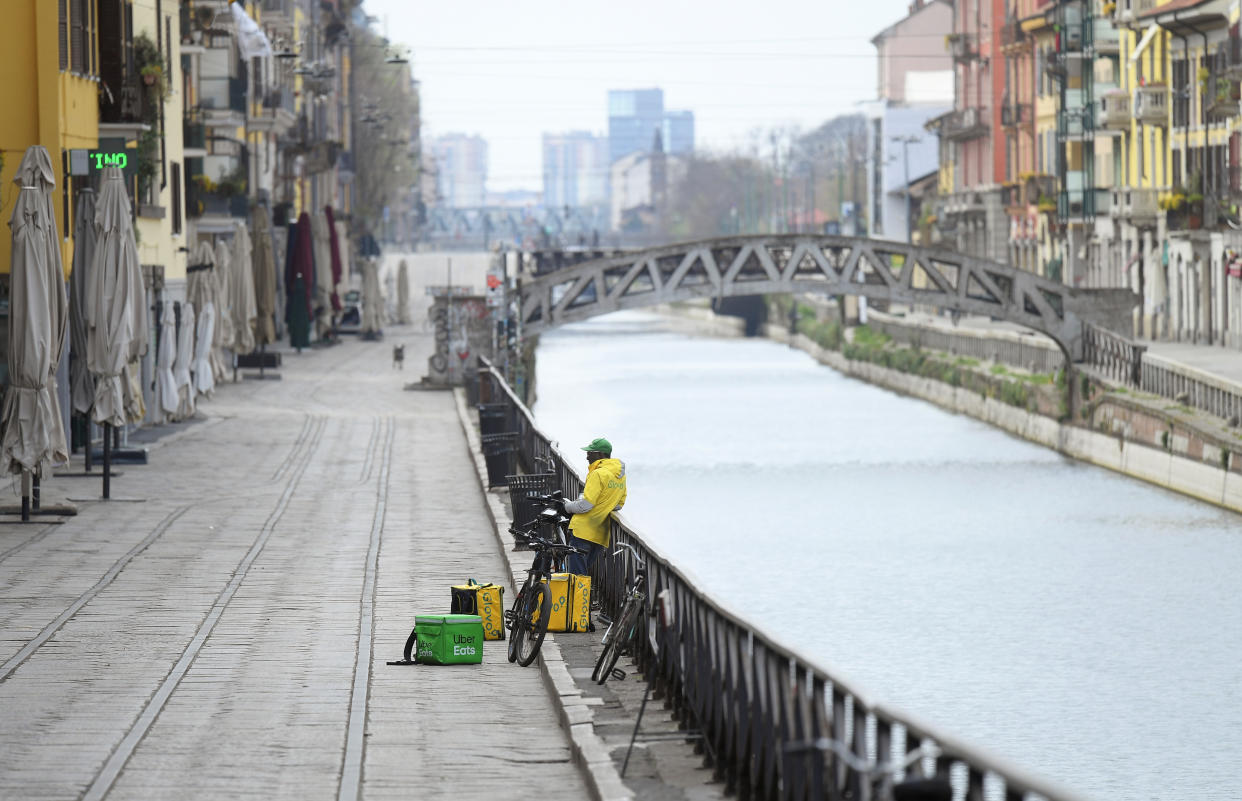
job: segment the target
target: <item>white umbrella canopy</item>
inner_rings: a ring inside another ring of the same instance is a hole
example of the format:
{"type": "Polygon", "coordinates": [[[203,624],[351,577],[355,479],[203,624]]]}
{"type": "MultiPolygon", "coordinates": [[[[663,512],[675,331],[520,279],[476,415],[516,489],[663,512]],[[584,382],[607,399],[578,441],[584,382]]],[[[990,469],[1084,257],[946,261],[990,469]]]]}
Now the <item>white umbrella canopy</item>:
{"type": "Polygon", "coordinates": [[[401,324],[410,324],[409,301],[409,284],[408,267],[406,261],[402,260],[399,265],[397,280],[397,321],[401,324]]]}
{"type": "Polygon", "coordinates": [[[313,303],[315,314],[316,337],[321,338],[329,336],[332,328],[332,310],[331,297],[334,290],[331,265],[330,237],[326,215],[322,210],[310,216],[311,222],[315,281],[313,303]]]}
{"type": "Polygon", "coordinates": [[[43,146],[29,146],[13,179],[20,189],[9,224],[12,230],[8,357],[10,388],[5,395],[2,414],[4,430],[0,453],[5,469],[10,473],[30,472],[37,476],[49,475],[52,465],[67,463],[68,456],[54,378],[63,350],[68,320],[68,304],[55,217],[51,197],[56,177],[48,151],[43,146]]]}
{"type": "Polygon", "coordinates": [[[337,291],[339,296],[343,297],[344,293],[351,287],[351,268],[350,255],[351,249],[349,241],[346,223],[339,219],[335,224],[340,253],[341,271],[340,279],[337,285],[337,291]]]}
{"type": "Polygon", "coordinates": [[[177,333],[176,358],[174,365],[174,375],[178,400],[176,415],[178,419],[187,419],[194,415],[196,408],[195,399],[196,395],[191,370],[194,357],[194,343],[196,324],[194,308],[190,302],[181,303],[181,316],[180,327],[177,333]]]}
{"type": "Polygon", "coordinates": [[[361,331],[365,334],[369,333],[374,334],[379,333],[382,329],[383,299],[377,267],[375,260],[371,258],[364,258],[362,268],[362,298],[361,331]]]}
{"type": "Polygon", "coordinates": [[[176,419],[179,403],[177,379],[174,372],[177,350],[175,319],[172,302],[164,301],[160,317],[160,332],[157,359],[153,418],[158,423],[176,419]]]}
{"type": "Polygon", "coordinates": [[[194,359],[191,369],[194,375],[194,388],[198,393],[210,396],[213,392],[215,384],[213,367],[211,362],[212,346],[216,316],[212,301],[208,300],[197,319],[197,333],[194,349],[194,359]]]}
{"type": "Polygon", "coordinates": [[[223,352],[233,344],[233,334],[231,308],[231,269],[232,253],[229,246],[222,240],[217,243],[215,268],[210,272],[214,285],[214,296],[215,316],[211,359],[216,381],[223,381],[227,373],[226,365],[231,365],[231,359],[223,352]]]}
{"type": "Polygon", "coordinates": [[[205,358],[207,366],[211,368],[214,388],[215,367],[212,365],[215,334],[215,319],[217,314],[216,293],[217,283],[213,273],[221,267],[216,260],[220,252],[207,241],[199,243],[194,262],[195,269],[187,274],[186,300],[194,307],[196,324],[192,330],[191,371],[195,373],[194,386],[198,386],[201,380],[198,375],[200,371],[197,363],[198,355],[204,344],[197,341],[209,317],[211,324],[211,337],[205,344],[205,358]]]}
{"type": "Polygon", "coordinates": [[[257,314],[254,279],[251,260],[252,247],[247,227],[239,221],[235,226],[231,264],[232,273],[230,283],[232,293],[231,302],[233,337],[231,348],[236,354],[243,355],[251,353],[255,346],[255,340],[253,327],[257,314]]]}
{"type": "MultiPolygon", "coordinates": [[[[264,206],[257,206],[254,211],[253,273],[253,289],[256,305],[256,315],[254,325],[254,343],[259,346],[275,343],[277,336],[275,321],[277,310],[277,282],[273,235],[267,210],[264,206]]],[[[284,265],[284,254],[282,250],[280,264],[284,265]]]]}
{"type": "Polygon", "coordinates": [[[129,382],[125,371],[135,331],[135,316],[131,305],[134,295],[133,278],[137,270],[137,255],[127,193],[119,168],[109,167],[105,171],[95,218],[97,241],[95,257],[87,285],[88,367],[96,382],[93,415],[95,423],[122,426],[127,422],[124,385],[129,382]]]}
{"type": "Polygon", "coordinates": [[[139,423],[144,420],[146,413],[141,377],[141,359],[148,352],[150,345],[149,314],[144,280],[141,267],[135,251],[130,280],[130,307],[134,322],[133,335],[131,340],[123,385],[126,416],[128,423],[139,423]]]}
{"type": "Polygon", "coordinates": [[[88,279],[93,262],[96,245],[95,215],[96,195],[93,189],[87,188],[79,191],[74,236],[74,250],[69,292],[71,352],[72,357],[70,378],[72,410],[80,414],[89,414],[94,401],[94,382],[86,362],[88,346],[88,331],[85,306],[88,279]]]}

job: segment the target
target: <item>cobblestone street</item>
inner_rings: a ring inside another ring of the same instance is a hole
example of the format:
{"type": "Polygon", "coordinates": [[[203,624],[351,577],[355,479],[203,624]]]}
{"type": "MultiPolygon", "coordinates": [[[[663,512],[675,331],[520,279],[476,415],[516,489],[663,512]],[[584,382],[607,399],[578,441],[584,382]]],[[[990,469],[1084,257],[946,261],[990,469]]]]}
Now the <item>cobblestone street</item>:
{"type": "MultiPolygon", "coordinates": [[[[395,328],[384,343],[349,340],[334,348],[285,354],[281,380],[226,383],[199,408],[206,421],[178,426],[151,447],[148,466],[123,465],[110,502],[79,502],[79,515],[48,524],[0,523],[0,749],[0,799],[94,799],[241,798],[352,799],[464,797],[483,793],[577,799],[588,795],[536,669],[518,670],[506,662],[503,643],[490,643],[480,668],[393,667],[417,612],[447,612],[450,585],[472,577],[497,581],[505,572],[450,393],[403,391],[422,371],[430,338],[395,328]],[[391,369],[391,345],[406,340],[406,371],[391,369]]],[[[64,478],[45,483],[47,499],[95,497],[98,481],[64,478]]]]}

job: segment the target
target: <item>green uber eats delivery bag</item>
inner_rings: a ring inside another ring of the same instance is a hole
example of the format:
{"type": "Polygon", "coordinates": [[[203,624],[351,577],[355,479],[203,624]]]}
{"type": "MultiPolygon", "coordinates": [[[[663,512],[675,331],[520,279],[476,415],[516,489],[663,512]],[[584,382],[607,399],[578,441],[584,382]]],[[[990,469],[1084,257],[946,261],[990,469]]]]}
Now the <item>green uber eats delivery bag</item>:
{"type": "Polygon", "coordinates": [[[412,659],[420,664],[441,665],[482,663],[484,636],[481,618],[476,615],[449,615],[416,616],[415,627],[406,642],[404,654],[407,664],[412,659]]]}

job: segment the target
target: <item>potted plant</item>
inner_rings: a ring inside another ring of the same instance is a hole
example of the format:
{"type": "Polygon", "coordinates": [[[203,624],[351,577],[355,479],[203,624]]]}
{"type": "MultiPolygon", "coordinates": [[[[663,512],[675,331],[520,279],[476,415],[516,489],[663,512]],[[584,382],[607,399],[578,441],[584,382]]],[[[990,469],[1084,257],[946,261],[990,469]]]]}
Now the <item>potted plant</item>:
{"type": "Polygon", "coordinates": [[[1202,224],[1202,217],[1203,195],[1197,192],[1193,192],[1186,195],[1186,199],[1185,204],[1187,216],[1187,227],[1192,230],[1199,229],[1202,224]]]}
{"type": "Polygon", "coordinates": [[[1037,208],[1040,212],[1051,213],[1056,211],[1057,207],[1055,199],[1045,194],[1041,194],[1038,199],[1037,204],[1037,208]]]}

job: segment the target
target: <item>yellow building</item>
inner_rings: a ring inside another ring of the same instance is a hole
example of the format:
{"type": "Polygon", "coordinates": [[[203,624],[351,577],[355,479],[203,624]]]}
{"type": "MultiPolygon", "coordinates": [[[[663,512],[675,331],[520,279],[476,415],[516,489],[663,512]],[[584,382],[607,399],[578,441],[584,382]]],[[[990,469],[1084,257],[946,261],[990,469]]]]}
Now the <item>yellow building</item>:
{"type": "MultiPolygon", "coordinates": [[[[0,35],[0,74],[4,81],[5,112],[0,117],[0,155],[3,159],[0,181],[0,274],[10,272],[11,234],[8,224],[16,194],[12,179],[27,146],[42,145],[49,151],[56,173],[55,202],[58,228],[62,236],[62,256],[67,276],[72,261],[72,193],[85,176],[65,184],[70,150],[94,152],[97,147],[99,55],[87,0],[57,3],[43,0],[8,0],[4,5],[4,28],[0,35]]],[[[79,168],[88,162],[81,153],[77,161],[79,168]]]]}

